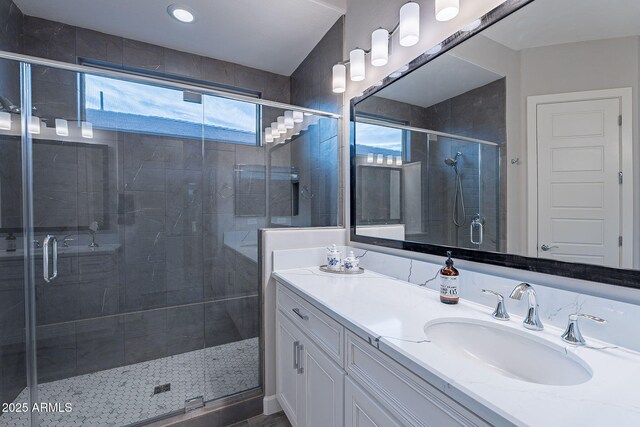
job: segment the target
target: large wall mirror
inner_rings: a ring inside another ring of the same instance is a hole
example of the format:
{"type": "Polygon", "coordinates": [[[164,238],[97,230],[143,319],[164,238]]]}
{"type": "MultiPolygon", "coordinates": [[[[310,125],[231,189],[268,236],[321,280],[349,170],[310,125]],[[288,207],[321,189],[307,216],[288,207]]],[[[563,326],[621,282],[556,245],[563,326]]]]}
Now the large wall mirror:
{"type": "Polygon", "coordinates": [[[386,77],[382,86],[371,88],[352,102],[352,240],[441,255],[452,247],[459,258],[640,288],[640,149],[638,142],[640,67],[640,2],[588,0],[527,0],[506,2],[480,20],[480,27],[459,32],[442,43],[442,51],[423,55],[411,63],[408,72],[397,78],[386,77]]]}

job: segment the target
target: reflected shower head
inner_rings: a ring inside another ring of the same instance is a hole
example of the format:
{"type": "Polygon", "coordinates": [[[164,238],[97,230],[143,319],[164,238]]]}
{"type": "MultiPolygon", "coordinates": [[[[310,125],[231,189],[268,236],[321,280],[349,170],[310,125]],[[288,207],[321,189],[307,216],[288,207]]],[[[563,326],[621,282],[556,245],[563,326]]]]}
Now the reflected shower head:
{"type": "Polygon", "coordinates": [[[447,158],[444,160],[445,164],[451,167],[457,167],[458,157],[462,156],[463,155],[461,152],[457,152],[454,158],[447,158]]]}

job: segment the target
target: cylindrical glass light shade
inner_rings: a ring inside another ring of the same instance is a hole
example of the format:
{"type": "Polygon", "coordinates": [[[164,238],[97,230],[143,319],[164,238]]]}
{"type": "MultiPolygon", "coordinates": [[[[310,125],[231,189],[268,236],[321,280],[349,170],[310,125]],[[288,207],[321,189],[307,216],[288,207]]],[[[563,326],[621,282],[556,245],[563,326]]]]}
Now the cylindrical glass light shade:
{"type": "Polygon", "coordinates": [[[5,130],[11,130],[12,124],[11,118],[11,114],[7,112],[0,112],[0,129],[5,130]]]}
{"type": "Polygon", "coordinates": [[[300,123],[303,121],[304,117],[303,113],[299,111],[294,111],[293,113],[293,117],[294,123],[300,123]]]}
{"type": "Polygon", "coordinates": [[[388,155],[387,158],[387,165],[393,165],[394,161],[394,156],[390,155],[388,155]]]}
{"type": "Polygon", "coordinates": [[[265,141],[268,143],[270,143],[274,141],[274,139],[271,127],[266,127],[265,130],[265,141]]]}
{"type": "Polygon", "coordinates": [[[435,0],[435,9],[436,19],[439,21],[448,21],[454,18],[458,15],[459,11],[459,0],[435,0]]]}
{"type": "Polygon", "coordinates": [[[377,154],[376,159],[376,163],[379,164],[383,164],[383,160],[384,158],[383,154],[377,154]]]}
{"type": "Polygon", "coordinates": [[[371,64],[376,67],[385,65],[388,63],[389,49],[389,45],[388,41],[389,37],[389,32],[385,29],[381,28],[376,30],[372,33],[372,39],[371,43],[372,47],[371,52],[371,64]]]}
{"type": "Polygon", "coordinates": [[[41,125],[39,117],[33,116],[30,119],[28,126],[28,132],[32,134],[40,134],[41,130],[41,125]]]}
{"type": "Polygon", "coordinates": [[[82,137],[90,139],[93,138],[93,127],[91,122],[82,122],[81,125],[81,133],[82,137]]]}
{"type": "Polygon", "coordinates": [[[277,129],[279,132],[281,134],[286,132],[285,120],[284,116],[279,116],[277,119],[277,129]]]}
{"type": "Polygon", "coordinates": [[[346,89],[346,69],[345,65],[341,64],[337,64],[333,66],[333,89],[332,89],[334,93],[344,93],[346,89]]]}
{"type": "Polygon", "coordinates": [[[280,135],[280,133],[278,129],[278,123],[276,122],[272,122],[271,125],[272,136],[275,138],[279,137],[280,135]]]}
{"type": "Polygon", "coordinates": [[[373,153],[368,153],[367,156],[367,163],[373,163],[374,161],[374,157],[373,153]]]}
{"type": "Polygon", "coordinates": [[[355,49],[350,52],[350,77],[352,81],[361,81],[365,79],[365,54],[364,50],[360,49],[355,49]]]}
{"type": "Polygon", "coordinates": [[[417,2],[409,2],[401,7],[400,12],[399,37],[400,37],[399,42],[401,46],[407,47],[415,45],[419,41],[420,25],[420,8],[417,2]]]}
{"type": "Polygon", "coordinates": [[[63,119],[55,119],[55,124],[56,134],[59,136],[67,136],[69,135],[68,124],[67,120],[63,119]]]}
{"type": "Polygon", "coordinates": [[[284,116],[284,123],[286,128],[288,129],[292,129],[294,126],[293,111],[285,111],[284,116]]]}

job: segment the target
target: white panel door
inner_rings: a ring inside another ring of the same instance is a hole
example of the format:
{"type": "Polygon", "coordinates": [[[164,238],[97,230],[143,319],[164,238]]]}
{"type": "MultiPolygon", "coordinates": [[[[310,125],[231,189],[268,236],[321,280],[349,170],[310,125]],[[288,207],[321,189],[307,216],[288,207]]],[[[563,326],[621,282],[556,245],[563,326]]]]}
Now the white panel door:
{"type": "Polygon", "coordinates": [[[538,256],[564,261],[619,267],[621,262],[619,242],[620,230],[620,187],[619,182],[620,160],[620,100],[616,98],[545,104],[538,104],[537,109],[538,190],[538,256]]]}
{"type": "Polygon", "coordinates": [[[308,340],[305,340],[301,350],[300,367],[304,374],[305,383],[303,401],[303,407],[300,412],[304,418],[300,420],[299,427],[342,427],[344,420],[344,372],[325,354],[308,340]]]}
{"type": "Polygon", "coordinates": [[[399,427],[402,425],[394,419],[384,408],[381,404],[355,383],[348,375],[345,379],[345,427],[399,427]]]}
{"type": "Polygon", "coordinates": [[[277,318],[276,367],[276,394],[279,402],[291,424],[295,427],[299,426],[301,417],[300,412],[303,404],[304,394],[304,386],[303,375],[297,370],[297,361],[298,347],[301,343],[302,333],[292,324],[288,320],[282,313],[278,312],[277,318]]]}

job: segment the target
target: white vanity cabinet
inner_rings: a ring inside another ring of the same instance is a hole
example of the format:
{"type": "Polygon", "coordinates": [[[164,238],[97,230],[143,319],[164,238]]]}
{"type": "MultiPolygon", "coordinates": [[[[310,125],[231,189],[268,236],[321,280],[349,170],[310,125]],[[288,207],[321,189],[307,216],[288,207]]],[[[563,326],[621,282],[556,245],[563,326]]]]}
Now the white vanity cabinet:
{"type": "Polygon", "coordinates": [[[486,422],[407,369],[355,334],[283,285],[278,282],[277,293],[277,380],[276,391],[279,402],[294,427],[386,427],[409,426],[428,427],[489,426],[486,422]]]}

